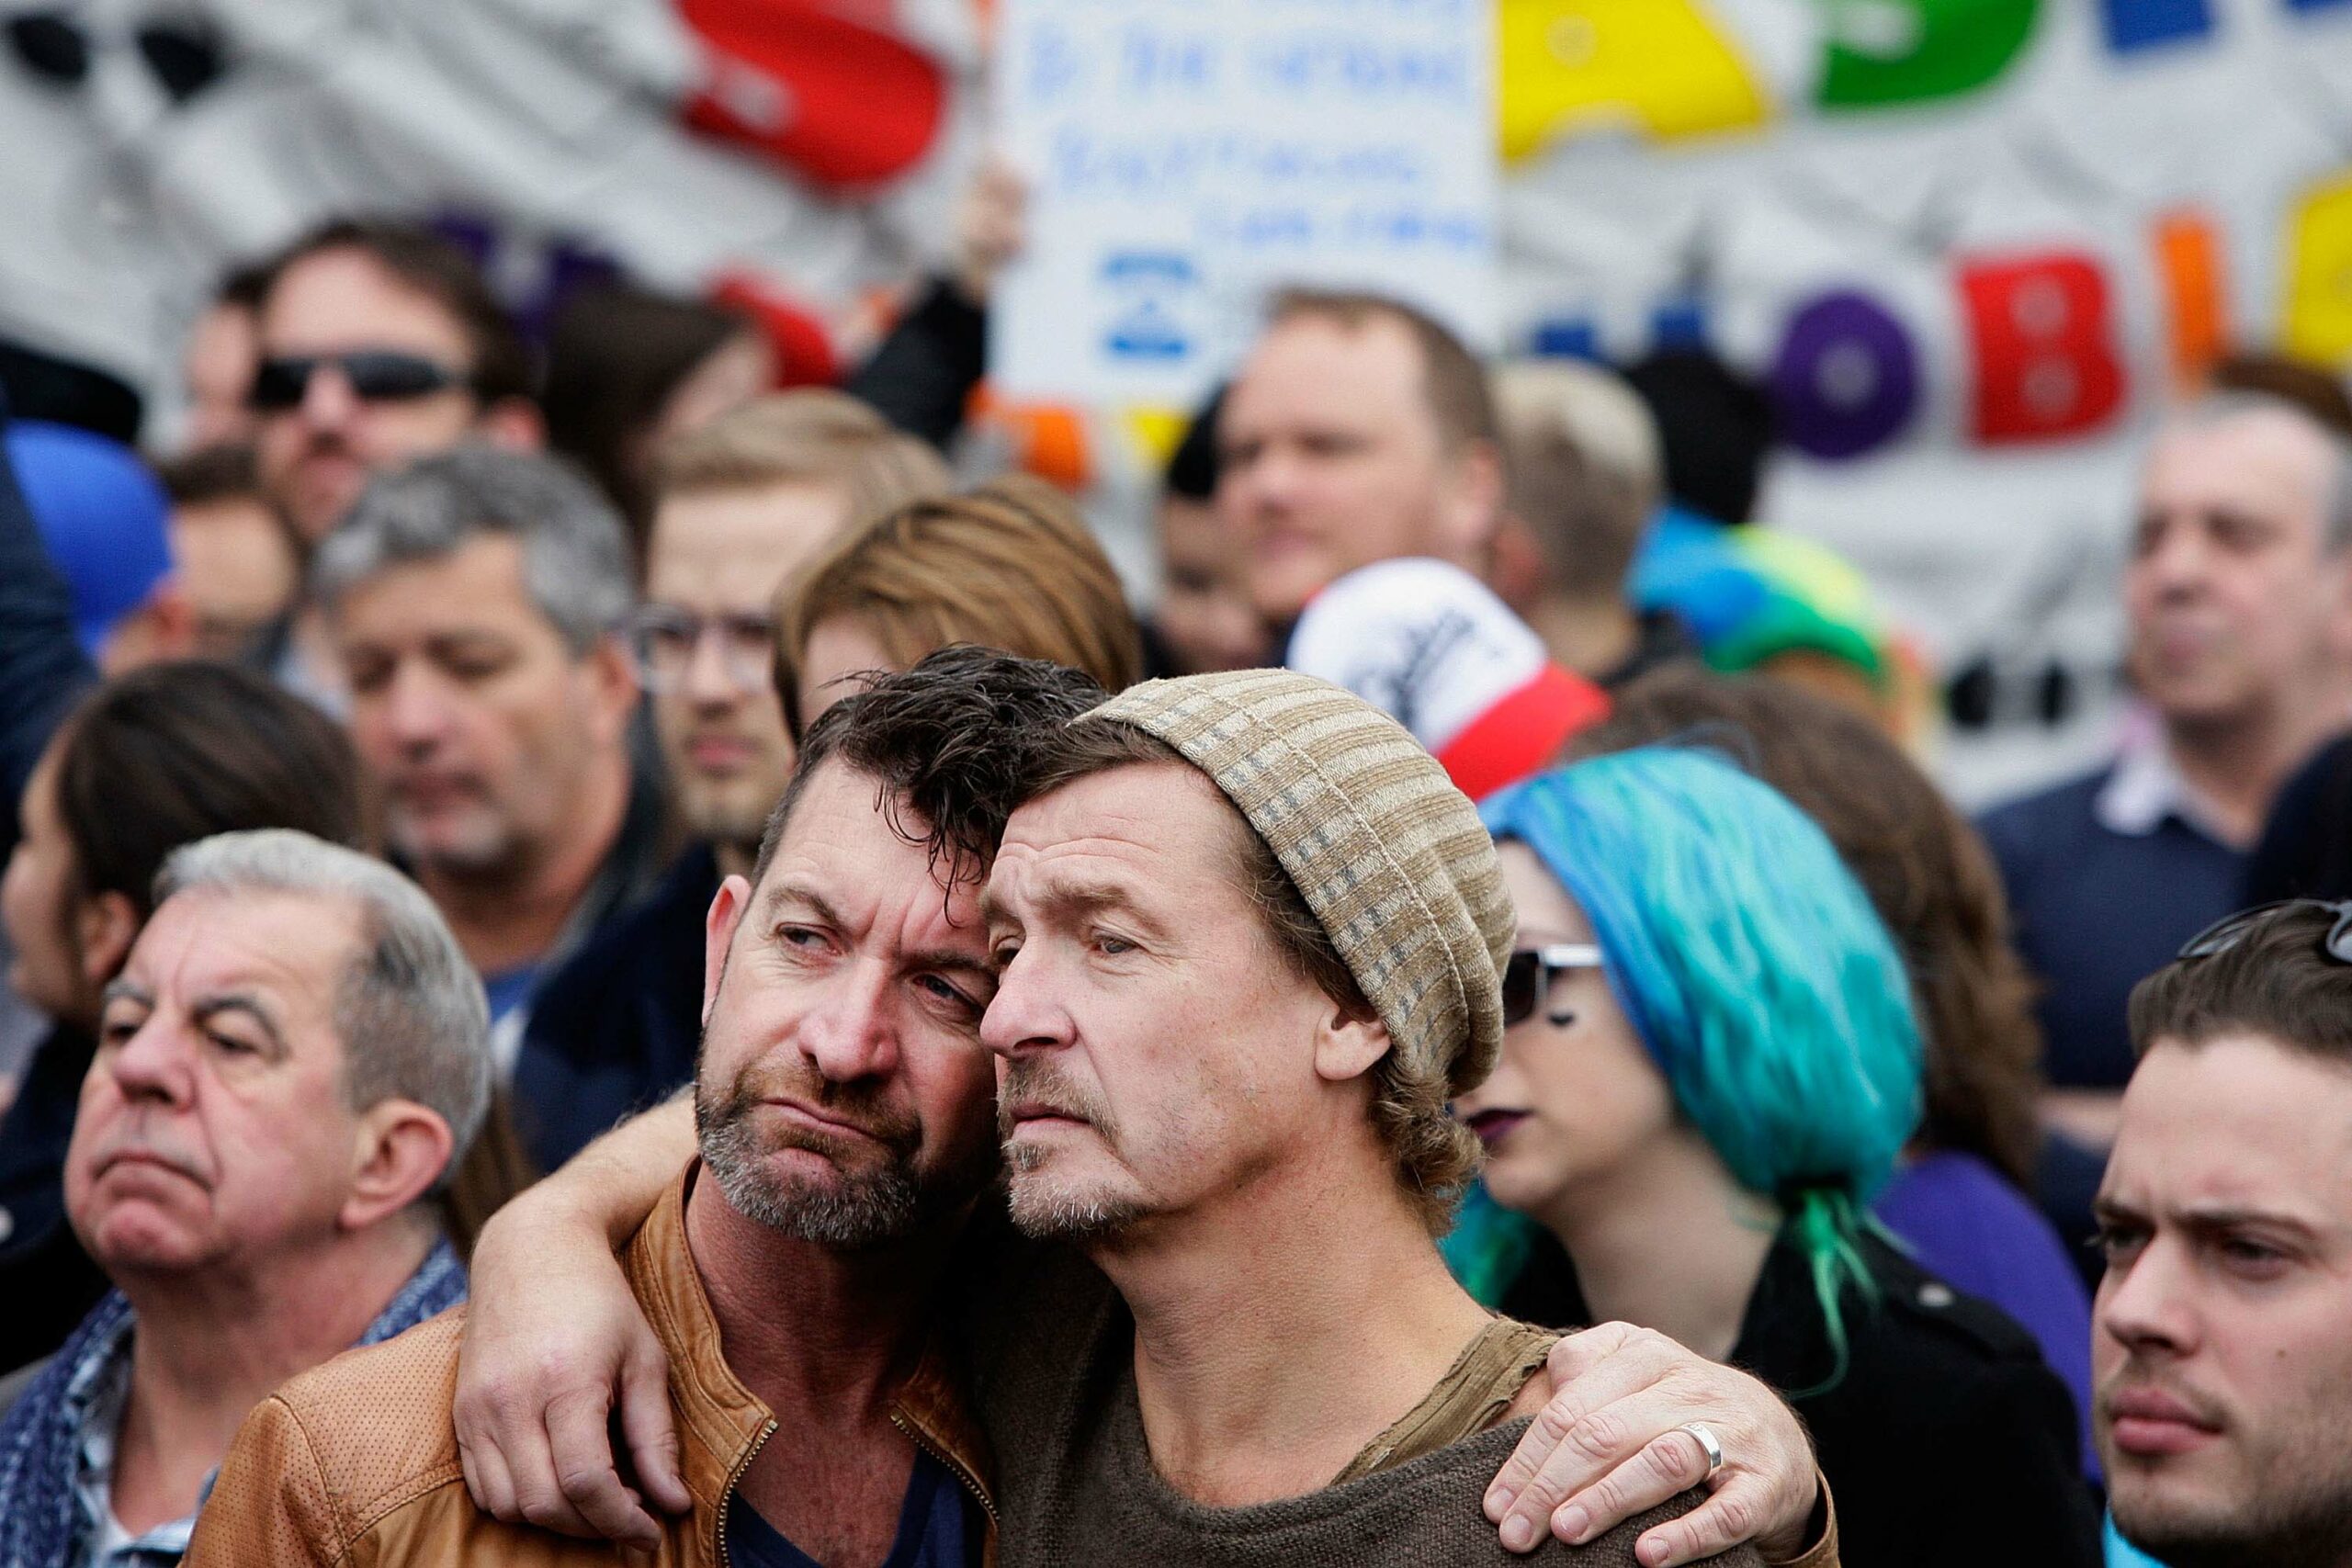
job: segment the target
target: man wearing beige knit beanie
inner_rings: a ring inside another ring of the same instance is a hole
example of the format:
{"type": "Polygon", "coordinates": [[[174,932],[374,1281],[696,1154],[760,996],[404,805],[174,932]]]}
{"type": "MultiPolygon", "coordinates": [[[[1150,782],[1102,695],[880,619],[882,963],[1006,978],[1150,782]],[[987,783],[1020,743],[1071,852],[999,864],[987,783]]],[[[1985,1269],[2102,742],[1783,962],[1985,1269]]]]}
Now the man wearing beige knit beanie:
{"type": "MultiPolygon", "coordinates": [[[[1479,1561],[1498,1555],[1479,1504],[1546,1384],[1539,1376],[1557,1336],[1490,1316],[1454,1284],[1432,1244],[1476,1166],[1476,1147],[1445,1106],[1491,1070],[1502,1033],[1498,969],[1513,939],[1514,915],[1476,809],[1407,731],[1357,697],[1294,672],[1255,671],[1144,683],[1070,725],[1010,821],[981,902],[1001,977],[980,1034],[996,1055],[1012,1220],[1029,1236],[1076,1242],[1118,1289],[1125,1310],[1029,1314],[1019,1326],[1032,1347],[990,1396],[1037,1417],[1000,1446],[1003,1538],[1018,1560],[1266,1562],[1479,1561]]],[[[1617,1482],[1645,1514],[1566,1553],[1575,1561],[1631,1564],[1732,1546],[1746,1531],[1691,1512],[1709,1459],[1691,1435],[1671,1431],[1617,1482]]],[[[1759,1545],[1831,1561],[1834,1540],[1805,1540],[1811,1498],[1759,1545]]]]}

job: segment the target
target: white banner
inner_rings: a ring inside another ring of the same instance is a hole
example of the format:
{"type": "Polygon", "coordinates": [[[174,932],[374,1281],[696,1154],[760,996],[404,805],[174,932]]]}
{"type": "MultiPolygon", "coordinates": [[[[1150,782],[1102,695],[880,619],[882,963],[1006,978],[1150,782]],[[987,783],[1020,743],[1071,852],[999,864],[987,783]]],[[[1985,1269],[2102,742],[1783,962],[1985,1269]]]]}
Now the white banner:
{"type": "Polygon", "coordinates": [[[1496,343],[1494,69],[1490,6],[1468,0],[1006,0],[999,42],[997,132],[1031,188],[1027,253],[1002,278],[991,321],[990,368],[999,390],[1013,398],[1103,403],[1194,403],[1245,348],[1267,288],[1289,282],[1373,288],[1419,302],[1481,346],[1496,343]]]}

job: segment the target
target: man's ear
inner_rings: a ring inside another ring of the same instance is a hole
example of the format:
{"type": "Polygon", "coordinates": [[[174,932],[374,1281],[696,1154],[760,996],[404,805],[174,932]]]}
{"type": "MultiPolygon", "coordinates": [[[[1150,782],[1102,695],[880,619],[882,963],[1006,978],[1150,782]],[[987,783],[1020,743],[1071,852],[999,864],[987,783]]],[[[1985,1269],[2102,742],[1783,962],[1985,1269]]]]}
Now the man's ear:
{"type": "Polygon", "coordinates": [[[456,1154],[451,1128],[439,1113],[413,1100],[392,1097],[360,1113],[354,1148],[354,1168],[350,1189],[337,1216],[345,1231],[361,1231],[406,1208],[424,1196],[445,1173],[456,1154]]]}
{"type": "Polygon", "coordinates": [[[1448,460],[1453,470],[1442,520],[1449,558],[1484,578],[1503,521],[1504,480],[1500,451],[1493,441],[1470,441],[1448,460]]]}
{"type": "Polygon", "coordinates": [[[599,739],[610,742],[624,734],[642,693],[636,660],[623,638],[614,634],[599,637],[582,659],[582,671],[589,683],[599,739]]]}
{"type": "Polygon", "coordinates": [[[707,1026],[718,990],[734,935],[746,911],[752,893],[748,880],[738,874],[725,877],[707,911],[706,920],[706,964],[701,1021],[707,1026]]]}
{"type": "Polygon", "coordinates": [[[2333,601],[2329,616],[2329,651],[2337,663],[2352,658],[2352,546],[2336,550],[2329,564],[2332,571],[2333,601]]]}
{"type": "Polygon", "coordinates": [[[477,416],[474,434],[492,446],[515,451],[536,452],[546,446],[546,421],[537,405],[526,399],[509,396],[491,404],[477,416]]]}
{"type": "Polygon", "coordinates": [[[83,978],[93,991],[101,990],[119,972],[141,927],[140,918],[129,897],[116,891],[106,891],[82,900],[75,913],[75,935],[83,978]]]}
{"type": "Polygon", "coordinates": [[[1315,1068],[1318,1077],[1329,1082],[1343,1082],[1367,1075],[1391,1051],[1393,1043],[1385,1024],[1375,1015],[1359,1015],[1334,1003],[1316,1029],[1315,1068]]]}
{"type": "Polygon", "coordinates": [[[197,616],[193,604],[176,578],[168,575],[159,581],[144,603],[115,623],[97,650],[96,659],[102,676],[112,677],[159,662],[190,657],[196,648],[197,616]]]}
{"type": "Polygon", "coordinates": [[[1484,576],[1487,584],[1516,614],[1523,617],[1543,599],[1549,570],[1539,544],[1523,521],[1506,510],[1501,515],[1487,557],[1484,576]]]}

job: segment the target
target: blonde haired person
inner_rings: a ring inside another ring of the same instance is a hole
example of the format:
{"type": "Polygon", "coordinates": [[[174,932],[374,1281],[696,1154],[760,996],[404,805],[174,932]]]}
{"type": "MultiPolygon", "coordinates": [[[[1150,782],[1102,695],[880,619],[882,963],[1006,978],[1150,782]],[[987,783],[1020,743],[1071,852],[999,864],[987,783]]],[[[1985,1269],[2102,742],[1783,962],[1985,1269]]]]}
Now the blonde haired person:
{"type": "Polygon", "coordinates": [[[1660,440],[1655,418],[1623,378],[1600,367],[1566,361],[1520,361],[1500,367],[1492,376],[1506,469],[1506,509],[1535,546],[1542,570],[1539,591],[1524,615],[1559,662],[1606,687],[1614,687],[1654,667],[1695,657],[1696,646],[1670,613],[1639,611],[1627,599],[1627,577],[1664,491],[1660,440]]]}
{"type": "Polygon", "coordinates": [[[966,642],[1079,669],[1115,694],[1141,678],[1141,637],[1113,566],[1065,494],[1041,480],[1015,475],[956,495],[917,501],[844,536],[797,572],[778,601],[774,676],[786,723],[796,735],[865,673],[900,671],[938,648],[966,642]]]}
{"type": "Polygon", "coordinates": [[[933,447],[895,428],[876,410],[846,393],[825,389],[799,389],[760,398],[665,444],[655,456],[651,472],[657,504],[689,496],[797,485],[831,491],[840,499],[849,522],[876,516],[918,498],[948,491],[950,476],[933,447]]]}

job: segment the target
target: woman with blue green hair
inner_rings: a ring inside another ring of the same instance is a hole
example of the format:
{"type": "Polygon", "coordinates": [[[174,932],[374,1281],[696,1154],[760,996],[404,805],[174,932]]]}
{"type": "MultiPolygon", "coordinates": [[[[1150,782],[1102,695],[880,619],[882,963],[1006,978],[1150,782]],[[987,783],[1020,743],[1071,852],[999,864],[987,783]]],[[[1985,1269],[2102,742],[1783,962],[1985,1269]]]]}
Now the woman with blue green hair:
{"type": "Polygon", "coordinates": [[[1865,895],[1819,829],[1781,795],[1724,761],[1702,751],[1647,747],[1554,770],[1490,797],[1485,807],[1521,922],[1503,985],[1507,1036],[1498,1070],[1454,1108],[1487,1146],[1486,1175],[1445,1246],[1472,1293],[1515,1318],[1563,1325],[1617,1319],[1658,1330],[1702,1354],[1738,1364],[1777,1387],[1806,1420],[1835,1498],[1847,1562],[1925,1568],[1944,1564],[2098,1562],[2096,1515],[2081,1475],[2071,1400],[2028,1336],[1993,1308],[1954,1292],[1914,1265],[1867,1216],[1920,1116],[1922,1047],[1904,964],[1865,895]]]}

